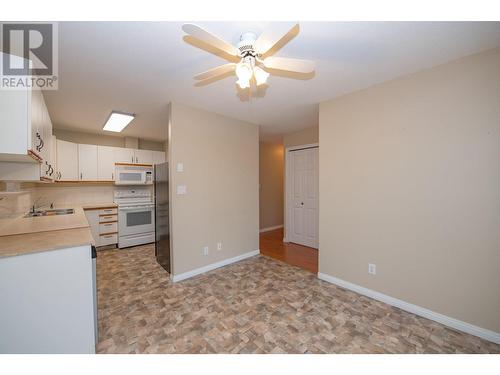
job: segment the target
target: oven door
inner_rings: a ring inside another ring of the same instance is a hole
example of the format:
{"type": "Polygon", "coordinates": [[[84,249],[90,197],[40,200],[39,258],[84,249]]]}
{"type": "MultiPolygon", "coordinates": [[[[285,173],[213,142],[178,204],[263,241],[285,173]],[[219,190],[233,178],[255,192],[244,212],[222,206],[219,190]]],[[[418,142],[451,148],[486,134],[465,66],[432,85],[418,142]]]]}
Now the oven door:
{"type": "Polygon", "coordinates": [[[118,213],[119,229],[119,236],[125,236],[145,233],[154,232],[155,228],[154,206],[134,206],[130,207],[119,207],[118,213]]]}
{"type": "Polygon", "coordinates": [[[120,185],[142,185],[146,184],[146,172],[138,170],[129,170],[118,168],[117,167],[116,171],[116,179],[115,184],[120,185]]]}

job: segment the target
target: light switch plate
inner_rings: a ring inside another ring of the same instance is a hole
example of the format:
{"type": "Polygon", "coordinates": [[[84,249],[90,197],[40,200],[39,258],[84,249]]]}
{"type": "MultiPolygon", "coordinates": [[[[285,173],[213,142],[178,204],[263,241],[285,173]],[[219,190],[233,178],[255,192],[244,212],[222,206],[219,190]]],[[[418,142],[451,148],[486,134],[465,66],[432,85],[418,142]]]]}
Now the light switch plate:
{"type": "Polygon", "coordinates": [[[183,172],[184,170],[183,163],[177,163],[177,167],[176,168],[177,172],[183,172]]]}
{"type": "Polygon", "coordinates": [[[183,195],[187,194],[187,189],[186,185],[178,185],[177,188],[177,195],[183,195]]]}
{"type": "Polygon", "coordinates": [[[368,264],[368,273],[374,275],[376,275],[376,265],[374,264],[368,264]]]}

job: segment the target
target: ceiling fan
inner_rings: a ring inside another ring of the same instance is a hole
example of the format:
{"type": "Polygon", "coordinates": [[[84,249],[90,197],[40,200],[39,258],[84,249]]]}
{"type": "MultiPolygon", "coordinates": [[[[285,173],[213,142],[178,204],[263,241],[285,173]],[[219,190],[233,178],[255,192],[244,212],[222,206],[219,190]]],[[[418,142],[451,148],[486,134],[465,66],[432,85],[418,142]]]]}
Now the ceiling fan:
{"type": "Polygon", "coordinates": [[[208,80],[234,72],[238,78],[237,83],[241,89],[246,89],[254,85],[259,86],[265,84],[270,74],[275,70],[303,74],[309,74],[314,72],[315,66],[314,61],[270,56],[299,33],[299,23],[278,23],[258,36],[252,32],[246,32],[241,35],[239,43],[235,46],[223,40],[200,27],[194,24],[186,24],[182,26],[183,31],[198,40],[225,53],[225,58],[232,62],[213,68],[193,77],[197,80],[208,80]]]}

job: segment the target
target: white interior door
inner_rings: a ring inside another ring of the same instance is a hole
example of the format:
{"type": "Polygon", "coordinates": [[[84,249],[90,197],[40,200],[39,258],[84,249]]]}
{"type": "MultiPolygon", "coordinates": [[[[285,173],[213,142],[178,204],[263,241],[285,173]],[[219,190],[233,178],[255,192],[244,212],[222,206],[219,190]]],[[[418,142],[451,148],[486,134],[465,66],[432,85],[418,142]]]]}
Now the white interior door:
{"type": "Polygon", "coordinates": [[[305,149],[289,151],[290,172],[289,185],[289,230],[287,230],[287,236],[289,241],[318,249],[318,223],[319,219],[318,204],[318,147],[305,149]]]}

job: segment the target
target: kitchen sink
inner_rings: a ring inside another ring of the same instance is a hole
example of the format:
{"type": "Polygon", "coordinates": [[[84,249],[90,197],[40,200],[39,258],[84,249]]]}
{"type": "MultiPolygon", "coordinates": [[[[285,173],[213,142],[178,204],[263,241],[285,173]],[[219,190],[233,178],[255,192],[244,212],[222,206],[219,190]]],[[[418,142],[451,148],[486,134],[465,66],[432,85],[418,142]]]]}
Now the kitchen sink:
{"type": "Polygon", "coordinates": [[[74,213],[74,209],[51,209],[49,210],[37,210],[28,212],[24,217],[27,218],[31,217],[52,216],[65,215],[72,214],[74,213]]]}

